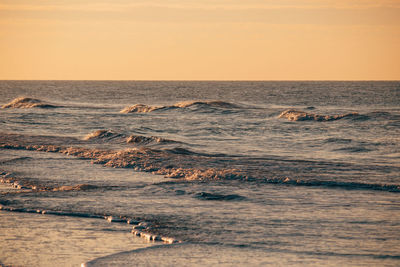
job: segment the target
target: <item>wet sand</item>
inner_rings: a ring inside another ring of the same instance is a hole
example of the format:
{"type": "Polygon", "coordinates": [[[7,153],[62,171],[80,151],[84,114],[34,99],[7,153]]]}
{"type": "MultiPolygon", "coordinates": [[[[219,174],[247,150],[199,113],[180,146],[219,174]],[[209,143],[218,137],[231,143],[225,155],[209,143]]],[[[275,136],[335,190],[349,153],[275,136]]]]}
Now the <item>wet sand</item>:
{"type": "Polygon", "coordinates": [[[85,218],[48,215],[14,212],[0,211],[0,265],[25,266],[78,266],[82,263],[112,254],[130,250],[148,247],[155,244],[130,234],[131,226],[126,224],[118,223],[109,223],[105,220],[85,218]]]}

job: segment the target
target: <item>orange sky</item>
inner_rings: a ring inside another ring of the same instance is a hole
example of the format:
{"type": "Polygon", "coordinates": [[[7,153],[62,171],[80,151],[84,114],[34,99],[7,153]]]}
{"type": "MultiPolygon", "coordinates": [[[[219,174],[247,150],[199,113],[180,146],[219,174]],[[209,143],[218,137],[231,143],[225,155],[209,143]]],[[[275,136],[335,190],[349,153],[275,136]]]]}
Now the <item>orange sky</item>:
{"type": "Polygon", "coordinates": [[[400,0],[275,0],[217,0],[145,0],[141,1],[129,0],[0,0],[0,79],[33,79],[180,80],[400,80],[400,0]]]}

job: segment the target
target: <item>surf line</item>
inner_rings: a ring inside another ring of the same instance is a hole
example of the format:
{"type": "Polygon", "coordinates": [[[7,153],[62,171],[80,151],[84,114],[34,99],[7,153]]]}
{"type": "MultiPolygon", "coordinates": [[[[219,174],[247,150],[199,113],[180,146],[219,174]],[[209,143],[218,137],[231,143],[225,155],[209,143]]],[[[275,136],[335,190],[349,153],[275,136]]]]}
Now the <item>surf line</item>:
{"type": "Polygon", "coordinates": [[[144,221],[140,221],[133,219],[123,217],[119,217],[106,215],[101,215],[81,213],[66,212],[36,209],[17,208],[0,205],[0,211],[12,212],[31,213],[46,215],[63,216],[85,218],[100,219],[104,219],[111,223],[126,223],[133,226],[131,233],[135,236],[142,238],[150,242],[162,242],[166,244],[181,243],[183,242],[174,238],[153,234],[150,232],[151,228],[151,223],[144,221]]]}
{"type": "MultiPolygon", "coordinates": [[[[0,149],[7,149],[37,151],[59,153],[83,159],[90,159],[95,164],[100,164],[107,167],[122,168],[131,168],[137,171],[149,172],[154,174],[163,175],[167,178],[172,178],[188,180],[247,180],[251,181],[256,179],[242,170],[233,168],[229,169],[210,168],[206,169],[199,168],[191,163],[203,160],[206,165],[211,157],[196,155],[187,155],[184,153],[170,153],[167,151],[151,149],[144,147],[117,151],[77,147],[66,147],[54,145],[36,145],[20,143],[16,144],[12,142],[5,142],[0,139],[0,149]],[[179,162],[181,166],[172,166],[169,162],[179,162]]],[[[374,184],[351,182],[309,180],[293,179],[287,177],[285,178],[273,178],[257,179],[267,183],[276,184],[299,186],[326,187],[331,188],[342,188],[356,190],[374,190],[400,193],[400,185],[384,184],[374,184]]],[[[86,185],[76,185],[80,188],[66,188],[71,190],[86,189],[86,185]]]]}

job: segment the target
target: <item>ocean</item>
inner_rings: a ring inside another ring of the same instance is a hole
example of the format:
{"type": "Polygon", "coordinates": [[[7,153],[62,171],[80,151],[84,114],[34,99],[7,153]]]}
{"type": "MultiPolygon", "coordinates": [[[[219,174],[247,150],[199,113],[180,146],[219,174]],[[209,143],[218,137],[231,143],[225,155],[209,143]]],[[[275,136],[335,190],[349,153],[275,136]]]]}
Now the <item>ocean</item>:
{"type": "Polygon", "coordinates": [[[0,265],[9,266],[105,266],[329,266],[400,266],[400,82],[396,81],[73,81],[0,81],[0,182],[0,265]]]}

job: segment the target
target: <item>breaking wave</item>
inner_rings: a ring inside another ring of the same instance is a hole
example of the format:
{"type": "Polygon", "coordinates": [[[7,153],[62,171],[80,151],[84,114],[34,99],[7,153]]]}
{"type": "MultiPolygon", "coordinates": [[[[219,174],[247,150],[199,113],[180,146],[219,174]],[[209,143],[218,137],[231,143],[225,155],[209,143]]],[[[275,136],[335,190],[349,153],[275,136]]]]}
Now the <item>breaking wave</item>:
{"type": "Polygon", "coordinates": [[[146,106],[148,105],[140,104],[135,104],[137,105],[129,106],[121,110],[120,113],[145,113],[150,112],[161,109],[165,109],[167,107],[146,106]]]}
{"type": "Polygon", "coordinates": [[[122,134],[116,133],[112,131],[106,130],[98,130],[89,134],[84,137],[84,140],[105,140],[109,141],[116,138],[124,138],[126,137],[122,134]]]}
{"type": "Polygon", "coordinates": [[[145,145],[153,143],[176,143],[176,141],[171,140],[162,138],[160,137],[151,136],[149,137],[137,135],[129,135],[131,136],[127,137],[126,142],[129,143],[140,144],[145,145]]]}
{"type": "Polygon", "coordinates": [[[92,190],[100,188],[99,186],[95,185],[86,184],[66,185],[62,185],[47,183],[40,182],[34,179],[25,178],[21,178],[17,177],[12,173],[0,170],[0,183],[9,185],[13,188],[20,190],[41,192],[42,191],[83,191],[92,190]]]}
{"type": "Polygon", "coordinates": [[[166,150],[154,149],[146,147],[140,147],[121,150],[109,150],[90,148],[77,147],[73,146],[68,147],[56,145],[40,144],[35,145],[31,143],[33,139],[21,136],[10,141],[0,139],[0,148],[5,149],[18,149],[59,153],[74,156],[83,159],[89,159],[94,163],[109,167],[124,168],[131,168],[137,171],[149,172],[156,174],[163,175],[168,178],[174,178],[188,180],[230,180],[253,181],[272,184],[278,184],[294,186],[315,186],[333,188],[339,188],[353,190],[375,190],[395,192],[400,192],[400,185],[394,184],[381,184],[345,181],[345,182],[326,179],[296,179],[284,176],[282,167],[292,163],[294,171],[289,172],[289,175],[297,176],[298,172],[298,167],[316,169],[317,173],[325,163],[297,161],[292,162],[281,160],[270,161],[259,159],[255,161],[245,158],[222,157],[204,154],[200,154],[192,153],[184,149],[166,150]],[[274,168],[278,168],[281,177],[274,175],[274,168]],[[26,139],[30,139],[28,143],[23,142],[26,139]]]}
{"type": "Polygon", "coordinates": [[[400,119],[400,115],[394,114],[388,112],[382,111],[378,111],[370,112],[365,114],[361,114],[354,112],[336,115],[325,115],[310,113],[299,110],[289,109],[282,112],[279,116],[279,118],[286,118],[291,121],[333,121],[345,118],[351,118],[358,121],[369,120],[382,120],[380,119],[397,121],[400,119]]]}
{"type": "Polygon", "coordinates": [[[138,104],[131,106],[129,106],[125,108],[120,111],[122,113],[145,113],[154,111],[158,110],[175,109],[182,108],[186,108],[194,106],[207,107],[218,108],[229,109],[234,108],[238,108],[239,106],[228,102],[220,101],[182,101],[184,102],[179,102],[169,106],[150,106],[142,104],[138,104]]]}
{"type": "Polygon", "coordinates": [[[140,145],[158,144],[163,143],[177,143],[179,142],[159,137],[152,136],[148,137],[149,136],[133,135],[127,135],[119,133],[109,130],[97,130],[85,136],[84,140],[104,143],[105,142],[113,142],[140,145]]]}
{"type": "Polygon", "coordinates": [[[53,210],[37,209],[22,208],[16,207],[11,207],[3,204],[7,203],[0,203],[0,210],[5,211],[14,212],[29,213],[33,213],[58,216],[63,216],[83,218],[101,219],[105,219],[110,223],[126,223],[133,226],[131,233],[136,236],[147,240],[147,241],[167,243],[168,244],[181,243],[182,241],[166,236],[157,234],[153,234],[150,232],[154,232],[154,228],[151,222],[145,221],[141,218],[131,218],[124,216],[118,216],[98,214],[87,213],[73,212],[53,210]]]}
{"type": "Polygon", "coordinates": [[[193,106],[197,105],[213,107],[222,108],[238,108],[239,106],[228,102],[220,101],[185,101],[174,104],[173,106],[170,107],[184,108],[193,106]]]}
{"type": "Polygon", "coordinates": [[[293,109],[289,109],[282,112],[279,116],[279,118],[286,118],[291,121],[333,121],[349,117],[354,117],[361,116],[356,112],[337,115],[324,115],[309,113],[306,112],[293,109]]]}
{"type": "Polygon", "coordinates": [[[1,107],[2,109],[11,108],[24,108],[22,109],[31,108],[53,108],[60,107],[53,104],[50,104],[38,99],[31,98],[27,97],[19,97],[6,104],[1,107]]]}

